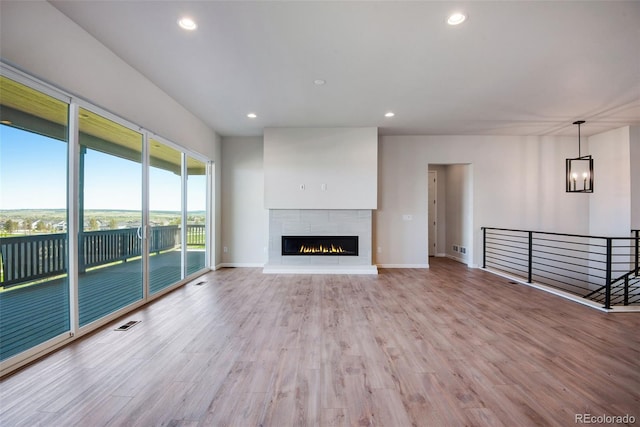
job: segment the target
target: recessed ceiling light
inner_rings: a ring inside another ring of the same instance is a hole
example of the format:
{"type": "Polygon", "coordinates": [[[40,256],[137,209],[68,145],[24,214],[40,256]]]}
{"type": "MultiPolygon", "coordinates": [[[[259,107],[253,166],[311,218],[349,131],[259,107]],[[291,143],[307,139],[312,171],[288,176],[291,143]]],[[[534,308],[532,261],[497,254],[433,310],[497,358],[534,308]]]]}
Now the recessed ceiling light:
{"type": "Polygon", "coordinates": [[[326,84],[326,80],[320,79],[315,79],[313,83],[316,85],[320,86],[326,84]]]}
{"type": "Polygon", "coordinates": [[[460,12],[456,12],[456,13],[451,14],[446,22],[450,25],[458,25],[465,21],[466,20],[466,16],[460,12]]]}
{"type": "Polygon", "coordinates": [[[394,113],[390,111],[390,112],[385,113],[385,117],[394,117],[395,115],[395,113],[394,113]]]}
{"type": "Polygon", "coordinates": [[[12,123],[12,121],[10,120],[0,120],[0,124],[11,125],[12,123]]]}
{"type": "Polygon", "coordinates": [[[184,17],[178,20],[178,25],[182,28],[186,30],[192,31],[196,29],[197,29],[197,25],[194,20],[188,17],[184,17]]]}
{"type": "Polygon", "coordinates": [[[257,118],[257,115],[254,113],[249,113],[248,112],[247,117],[252,119],[257,118]]]}

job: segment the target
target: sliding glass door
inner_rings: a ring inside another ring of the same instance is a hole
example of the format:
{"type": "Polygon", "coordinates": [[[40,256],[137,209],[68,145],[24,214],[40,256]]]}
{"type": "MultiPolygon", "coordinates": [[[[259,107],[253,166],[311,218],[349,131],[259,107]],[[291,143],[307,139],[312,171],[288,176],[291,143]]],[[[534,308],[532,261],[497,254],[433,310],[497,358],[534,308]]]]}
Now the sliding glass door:
{"type": "Polygon", "coordinates": [[[152,138],[149,143],[150,162],[149,177],[149,223],[150,229],[149,252],[149,290],[152,295],[183,279],[182,269],[182,153],[166,144],[152,138]]]}
{"type": "Polygon", "coordinates": [[[142,134],[81,107],[79,113],[79,138],[80,142],[78,220],[78,258],[79,272],[78,281],[79,323],[81,327],[143,299],[143,276],[142,169],[142,155],[143,141],[142,134]]]}
{"type": "Polygon", "coordinates": [[[187,156],[187,222],[186,226],[187,242],[187,275],[194,273],[204,268],[206,264],[206,213],[207,169],[205,163],[197,159],[187,156]]]}
{"type": "Polygon", "coordinates": [[[67,103],[0,75],[0,332],[0,361],[45,343],[70,331],[70,311],[68,270],[67,197],[68,110],[67,103]]]}
{"type": "Polygon", "coordinates": [[[0,376],[65,341],[73,340],[167,290],[206,267],[207,224],[207,164],[174,145],[82,100],[72,102],[72,97],[0,62],[0,376]]]}

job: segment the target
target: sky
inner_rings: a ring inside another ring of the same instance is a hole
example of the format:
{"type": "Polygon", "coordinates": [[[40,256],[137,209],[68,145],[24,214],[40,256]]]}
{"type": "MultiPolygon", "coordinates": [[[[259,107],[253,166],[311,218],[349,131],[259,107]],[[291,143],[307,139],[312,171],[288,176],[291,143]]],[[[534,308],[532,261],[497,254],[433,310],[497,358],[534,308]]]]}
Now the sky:
{"type": "MultiPolygon", "coordinates": [[[[66,205],[67,181],[67,143],[62,141],[17,129],[4,125],[0,125],[0,210],[9,209],[64,209],[66,205]]],[[[141,210],[142,205],[141,198],[142,166],[138,163],[92,150],[87,150],[85,157],[85,209],[141,210]]],[[[151,167],[150,173],[149,207],[151,211],[180,211],[180,178],[174,173],[151,167]]],[[[191,176],[189,180],[188,211],[205,210],[206,198],[206,180],[204,176],[191,176]]]]}

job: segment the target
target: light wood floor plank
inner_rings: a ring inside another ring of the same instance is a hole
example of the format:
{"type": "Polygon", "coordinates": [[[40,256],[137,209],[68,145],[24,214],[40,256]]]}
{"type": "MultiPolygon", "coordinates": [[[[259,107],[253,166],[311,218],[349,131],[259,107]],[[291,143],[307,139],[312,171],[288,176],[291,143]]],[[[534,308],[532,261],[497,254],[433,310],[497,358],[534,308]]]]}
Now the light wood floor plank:
{"type": "Polygon", "coordinates": [[[575,414],[633,415],[640,421],[640,316],[631,313],[607,314],[525,286],[509,283],[506,279],[444,259],[432,259],[430,269],[381,269],[379,276],[265,275],[258,269],[222,269],[199,278],[205,285],[189,284],[30,365],[0,381],[0,426],[15,426],[283,426],[503,426],[574,425],[575,414]],[[113,328],[129,320],[143,321],[127,332],[115,332],[113,328]]]}

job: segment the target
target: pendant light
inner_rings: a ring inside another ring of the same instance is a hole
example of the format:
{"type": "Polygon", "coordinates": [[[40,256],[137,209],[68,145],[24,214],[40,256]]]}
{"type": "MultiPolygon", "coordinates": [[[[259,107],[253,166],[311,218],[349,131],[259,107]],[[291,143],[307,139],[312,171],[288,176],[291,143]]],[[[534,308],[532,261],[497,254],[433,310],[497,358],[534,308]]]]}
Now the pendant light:
{"type": "Polygon", "coordinates": [[[583,120],[573,122],[573,124],[578,126],[578,158],[566,158],[566,192],[573,193],[592,193],[594,187],[593,160],[591,155],[582,156],[581,151],[581,141],[580,126],[586,122],[583,120]]]}

